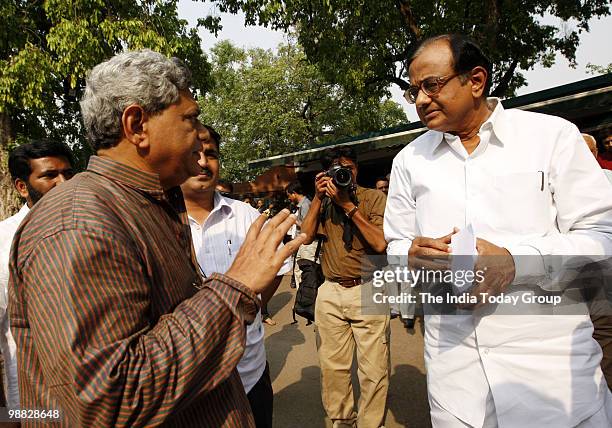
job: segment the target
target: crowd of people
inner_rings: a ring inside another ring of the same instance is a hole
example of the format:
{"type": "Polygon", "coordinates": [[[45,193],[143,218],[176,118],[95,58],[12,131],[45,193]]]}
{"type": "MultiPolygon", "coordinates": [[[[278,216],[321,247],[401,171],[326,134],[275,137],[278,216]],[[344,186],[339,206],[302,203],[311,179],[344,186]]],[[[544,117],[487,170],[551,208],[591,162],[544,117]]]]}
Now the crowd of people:
{"type": "MultiPolygon", "coordinates": [[[[490,97],[491,65],[475,43],[460,35],[446,35],[424,40],[408,59],[410,83],[405,95],[428,130],[396,155],[390,175],[376,179],[374,190],[358,185],[358,157],[346,146],[324,152],[311,199],[297,181],[284,190],[294,214],[273,201],[232,199],[232,184],[220,180],[222,135],[199,121],[200,109],[190,90],[190,73],[183,63],[149,50],[122,53],[98,65],[89,73],[81,105],[84,126],[94,151],[86,171],[74,175],[71,150],[63,143],[41,140],[21,145],[10,154],[9,168],[15,187],[26,203],[18,214],[0,223],[2,292],[0,346],[5,363],[7,404],[12,409],[38,410],[38,417],[21,417],[21,425],[95,426],[272,427],[274,397],[264,342],[265,308],[285,274],[292,274],[297,288],[304,282],[302,266],[320,264],[323,278],[318,290],[314,317],[323,406],[334,427],[379,428],[385,425],[390,366],[389,325],[392,314],[400,314],[408,327],[413,326],[414,309],[397,306],[377,312],[369,298],[380,259],[393,256],[412,269],[449,269],[460,232],[473,230],[474,269],[484,271],[483,280],[466,292],[474,296],[500,296],[532,284],[548,292],[558,269],[550,257],[573,255],[598,264],[612,253],[612,187],[601,167],[608,168],[612,137],[603,139],[601,153],[588,153],[592,138],[581,135],[575,125],[556,117],[504,108],[497,98],[490,97]],[[351,374],[356,363],[360,394],[355,406],[351,374]]],[[[490,304],[461,305],[453,314],[425,312],[425,355],[431,422],[434,427],[565,427],[598,428],[612,426],[612,395],[600,364],[610,377],[611,312],[508,316],[490,304]]]]}

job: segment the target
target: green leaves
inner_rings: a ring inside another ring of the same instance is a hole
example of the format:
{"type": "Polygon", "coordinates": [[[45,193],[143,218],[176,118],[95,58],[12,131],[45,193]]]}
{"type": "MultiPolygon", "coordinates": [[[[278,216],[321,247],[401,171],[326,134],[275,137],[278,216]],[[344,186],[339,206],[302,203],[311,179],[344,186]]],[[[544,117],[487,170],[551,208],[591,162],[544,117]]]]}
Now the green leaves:
{"type": "Polygon", "coordinates": [[[366,97],[349,93],[339,85],[327,82],[319,69],[307,60],[302,49],[294,43],[279,45],[277,53],[260,49],[242,50],[225,41],[217,44],[212,50],[214,88],[200,101],[204,122],[216,128],[222,134],[221,157],[224,177],[237,181],[251,180],[259,171],[248,170],[247,161],[255,159],[299,150],[332,140],[406,122],[407,118],[401,108],[393,102],[376,96],[366,97]]]}
{"type": "Polygon", "coordinates": [[[562,53],[573,65],[580,32],[588,29],[588,19],[610,15],[610,0],[566,1],[522,0],[518,1],[490,0],[479,2],[464,0],[433,1],[429,0],[375,0],[370,1],[342,0],[214,0],[220,11],[235,13],[240,10],[246,14],[248,23],[255,23],[294,32],[308,59],[317,65],[325,78],[353,92],[384,94],[390,84],[397,84],[404,90],[408,85],[405,64],[411,49],[418,39],[443,33],[458,32],[471,35],[481,46],[494,63],[493,76],[494,87],[498,87],[498,95],[510,95],[526,82],[517,69],[529,70],[539,63],[547,67],[551,66],[556,52],[562,53]],[[568,28],[565,32],[542,22],[545,15],[568,22],[568,28]]]}
{"type": "Polygon", "coordinates": [[[193,72],[195,89],[204,93],[211,85],[209,64],[201,48],[201,42],[196,30],[187,28],[187,22],[178,18],[177,0],[69,0],[19,1],[1,1],[0,9],[0,113],[9,113],[12,124],[13,138],[19,139],[44,136],[66,140],[80,147],[86,147],[80,123],[78,101],[83,90],[86,73],[96,64],[123,50],[148,48],[183,59],[193,72]]]}
{"type": "Polygon", "coordinates": [[[42,109],[45,105],[45,90],[49,90],[53,72],[49,56],[31,43],[27,43],[17,54],[8,60],[1,60],[0,65],[0,113],[6,112],[9,106],[25,109],[42,109]]]}
{"type": "Polygon", "coordinates": [[[612,63],[611,63],[606,66],[600,66],[595,64],[589,63],[588,63],[586,67],[588,72],[593,75],[600,75],[610,73],[612,73],[612,63]]]}

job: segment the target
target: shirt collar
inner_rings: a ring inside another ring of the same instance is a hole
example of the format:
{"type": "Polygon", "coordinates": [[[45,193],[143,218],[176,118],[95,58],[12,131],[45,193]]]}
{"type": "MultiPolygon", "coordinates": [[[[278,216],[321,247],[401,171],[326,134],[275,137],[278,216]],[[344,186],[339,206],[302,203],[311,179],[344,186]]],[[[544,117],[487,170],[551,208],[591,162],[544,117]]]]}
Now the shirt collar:
{"type": "Polygon", "coordinates": [[[215,191],[214,196],[214,203],[213,212],[217,210],[222,211],[228,214],[228,217],[231,217],[233,215],[233,211],[232,206],[229,202],[230,202],[230,198],[228,198],[222,195],[217,191],[215,191]]]}
{"type": "MultiPolygon", "coordinates": [[[[504,113],[503,115],[504,109],[499,98],[493,97],[487,98],[487,103],[492,112],[490,116],[483,123],[480,128],[480,132],[489,128],[493,130],[493,132],[497,138],[490,141],[499,144],[503,146],[503,142],[506,138],[507,134],[507,128],[503,119],[504,113]]],[[[438,131],[432,130],[434,143],[432,152],[436,150],[445,139],[450,141],[456,137],[455,135],[438,131]]]]}
{"type": "Polygon", "coordinates": [[[22,218],[26,216],[30,209],[27,204],[24,204],[17,214],[17,215],[22,216],[22,218]]]}
{"type": "Polygon", "coordinates": [[[175,189],[169,189],[167,197],[161,185],[157,174],[146,172],[116,161],[107,157],[100,157],[95,155],[90,157],[87,170],[107,177],[148,194],[158,200],[168,200],[168,196],[174,196],[175,189]]]}
{"type": "Polygon", "coordinates": [[[492,114],[489,117],[483,124],[481,127],[481,130],[485,130],[488,128],[490,128],[497,138],[491,140],[492,143],[496,143],[503,146],[505,137],[502,137],[504,129],[504,122],[502,118],[503,116],[504,109],[499,98],[491,97],[487,99],[488,107],[492,110],[492,114]]]}
{"type": "MultiPolygon", "coordinates": [[[[216,212],[218,211],[222,214],[225,214],[227,219],[233,217],[234,213],[232,207],[230,203],[230,199],[222,195],[216,190],[213,197],[213,208],[209,214],[205,222],[216,212]]],[[[190,216],[188,216],[189,222],[197,225],[197,221],[190,216]]]]}

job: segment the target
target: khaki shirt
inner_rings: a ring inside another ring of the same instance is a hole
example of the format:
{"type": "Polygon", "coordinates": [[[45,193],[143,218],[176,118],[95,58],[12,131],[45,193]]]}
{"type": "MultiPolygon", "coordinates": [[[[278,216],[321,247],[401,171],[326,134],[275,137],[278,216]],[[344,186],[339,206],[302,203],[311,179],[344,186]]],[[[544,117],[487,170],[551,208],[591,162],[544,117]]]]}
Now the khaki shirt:
{"type": "MultiPolygon", "coordinates": [[[[319,222],[318,234],[322,235],[327,238],[323,243],[321,259],[322,268],[325,278],[332,281],[360,278],[368,278],[377,267],[368,256],[381,254],[373,250],[353,222],[349,220],[353,232],[352,249],[347,251],[342,240],[343,230],[343,220],[346,216],[341,209],[337,209],[333,203],[324,201],[321,211],[325,210],[324,221],[319,222]]],[[[356,192],[358,203],[358,211],[371,223],[382,230],[384,213],[387,198],[383,192],[373,189],[369,189],[358,186],[356,192]]]]}

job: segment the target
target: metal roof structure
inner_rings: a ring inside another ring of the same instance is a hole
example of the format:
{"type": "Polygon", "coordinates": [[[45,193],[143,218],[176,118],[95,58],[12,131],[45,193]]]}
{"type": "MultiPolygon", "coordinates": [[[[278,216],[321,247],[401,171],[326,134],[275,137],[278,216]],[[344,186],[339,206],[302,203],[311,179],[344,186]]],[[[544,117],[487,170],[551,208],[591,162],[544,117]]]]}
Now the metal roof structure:
{"type": "MultiPolygon", "coordinates": [[[[502,101],[504,108],[515,108],[560,116],[575,123],[583,131],[590,132],[612,125],[612,73],[603,75],[508,99],[502,101]]],[[[295,167],[318,161],[324,149],[341,146],[350,146],[356,150],[358,154],[371,152],[386,148],[397,147],[402,147],[410,142],[427,130],[420,121],[411,123],[364,134],[323,144],[301,151],[273,156],[248,162],[250,168],[269,168],[275,166],[286,165],[295,167]]]]}

